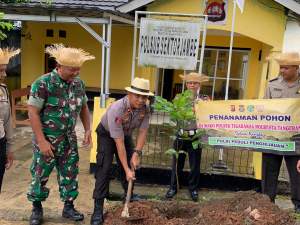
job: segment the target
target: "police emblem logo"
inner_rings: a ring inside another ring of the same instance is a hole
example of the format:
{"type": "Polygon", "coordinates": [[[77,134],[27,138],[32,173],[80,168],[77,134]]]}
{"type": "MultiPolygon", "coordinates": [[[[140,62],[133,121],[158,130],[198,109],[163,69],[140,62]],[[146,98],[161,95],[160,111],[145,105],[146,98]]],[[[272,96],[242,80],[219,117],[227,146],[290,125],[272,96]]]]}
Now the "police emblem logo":
{"type": "Polygon", "coordinates": [[[116,117],[115,119],[115,123],[119,125],[123,124],[122,123],[122,118],[120,117],[116,117]]]}
{"type": "Polygon", "coordinates": [[[129,121],[130,117],[130,115],[132,112],[130,108],[126,108],[128,109],[124,112],[122,119],[123,122],[125,123],[129,121]]]}

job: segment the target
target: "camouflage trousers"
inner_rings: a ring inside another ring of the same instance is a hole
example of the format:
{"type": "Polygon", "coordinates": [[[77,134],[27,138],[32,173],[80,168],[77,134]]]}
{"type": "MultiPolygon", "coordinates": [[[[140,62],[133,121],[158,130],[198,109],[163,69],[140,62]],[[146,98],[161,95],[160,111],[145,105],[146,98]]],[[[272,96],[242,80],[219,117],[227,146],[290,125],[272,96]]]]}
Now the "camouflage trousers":
{"type": "Polygon", "coordinates": [[[55,167],[57,171],[57,180],[59,187],[60,197],[62,201],[71,201],[75,199],[78,195],[78,181],[77,177],[79,169],[78,168],[79,157],[77,148],[71,148],[67,140],[62,140],[59,145],[54,152],[55,157],[54,158],[43,155],[40,151],[37,144],[33,143],[33,159],[32,164],[30,170],[32,177],[32,181],[27,194],[28,201],[43,201],[47,198],[49,194],[49,190],[46,186],[49,176],[54,168],[55,167]]]}

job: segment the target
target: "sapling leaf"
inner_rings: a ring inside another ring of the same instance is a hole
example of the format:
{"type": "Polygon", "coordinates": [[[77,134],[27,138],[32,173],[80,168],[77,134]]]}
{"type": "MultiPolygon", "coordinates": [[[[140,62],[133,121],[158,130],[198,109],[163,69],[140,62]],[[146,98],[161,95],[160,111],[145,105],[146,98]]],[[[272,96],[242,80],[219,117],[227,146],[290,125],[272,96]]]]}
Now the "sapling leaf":
{"type": "Polygon", "coordinates": [[[171,148],[169,149],[168,149],[165,153],[169,155],[173,156],[176,155],[174,156],[178,155],[177,151],[175,149],[171,148]]]}

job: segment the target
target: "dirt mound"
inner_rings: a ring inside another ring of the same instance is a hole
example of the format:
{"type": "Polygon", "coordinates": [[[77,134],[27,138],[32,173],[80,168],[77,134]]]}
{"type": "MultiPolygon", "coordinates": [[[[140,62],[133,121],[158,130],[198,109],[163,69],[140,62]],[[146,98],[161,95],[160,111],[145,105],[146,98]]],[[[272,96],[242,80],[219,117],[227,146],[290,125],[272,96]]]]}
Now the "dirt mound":
{"type": "Polygon", "coordinates": [[[114,212],[109,212],[105,221],[105,225],[129,225],[133,224],[142,225],[189,225],[193,224],[198,225],[295,225],[295,219],[286,212],[279,209],[275,204],[271,203],[267,196],[254,192],[237,192],[235,196],[231,198],[220,200],[216,200],[201,204],[198,204],[190,202],[179,202],[174,201],[162,202],[150,202],[145,201],[130,203],[129,211],[131,219],[132,218],[136,220],[127,220],[120,217],[123,208],[121,207],[117,208],[114,212]]]}

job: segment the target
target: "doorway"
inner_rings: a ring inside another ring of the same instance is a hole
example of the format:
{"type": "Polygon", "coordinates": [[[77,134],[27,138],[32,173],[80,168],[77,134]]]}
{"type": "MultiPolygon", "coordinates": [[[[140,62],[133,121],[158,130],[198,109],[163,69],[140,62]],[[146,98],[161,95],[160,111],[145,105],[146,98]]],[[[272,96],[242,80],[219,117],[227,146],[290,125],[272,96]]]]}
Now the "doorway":
{"type": "MultiPolygon", "coordinates": [[[[52,57],[50,57],[50,55],[46,53],[45,54],[45,63],[44,72],[47,73],[51,72],[52,70],[56,68],[56,64],[57,64],[55,59],[52,57]]],[[[48,46],[52,46],[50,45],[45,45],[45,50],[48,46]]]]}

